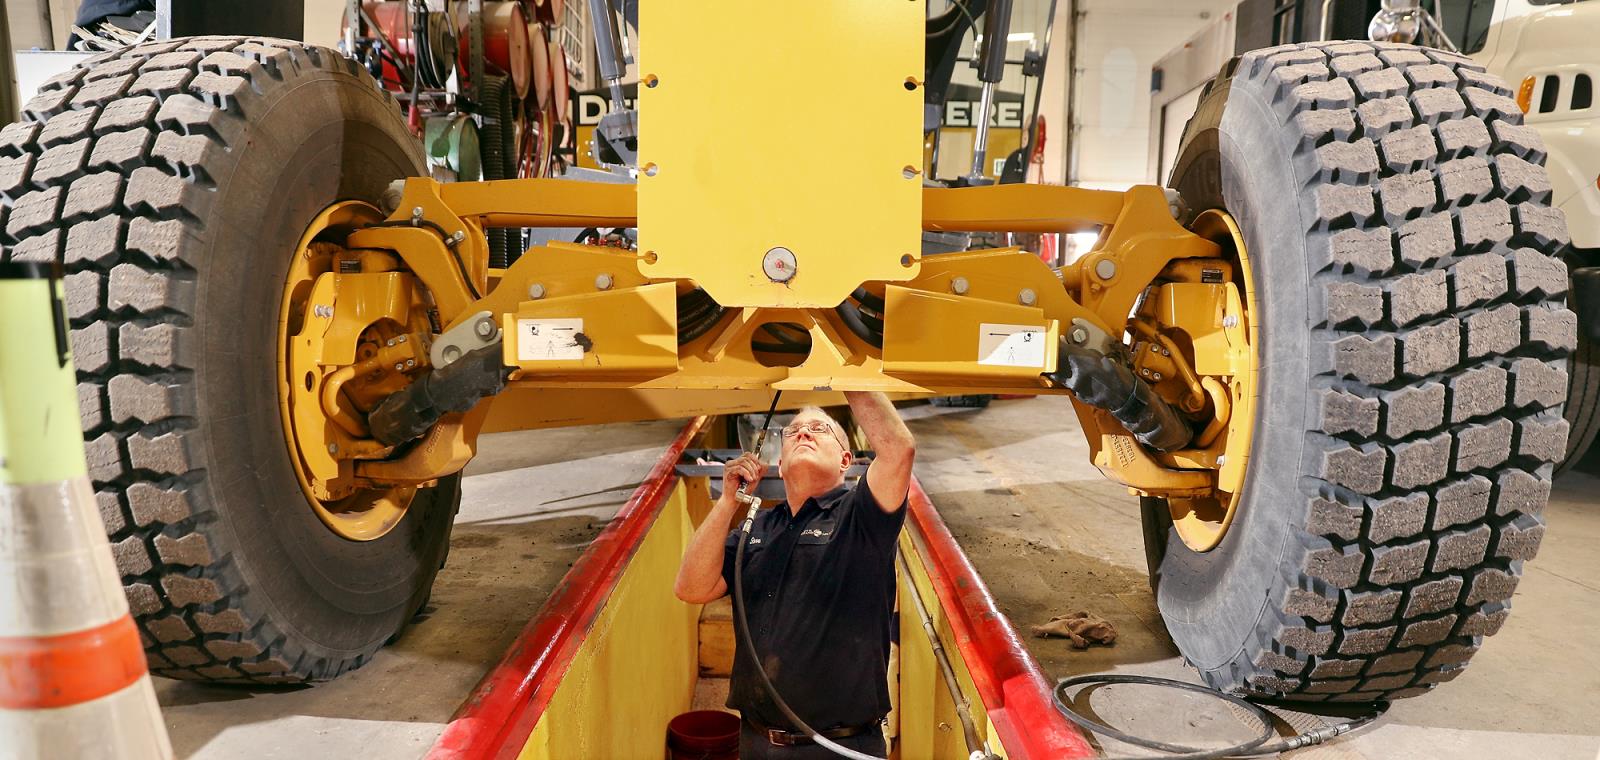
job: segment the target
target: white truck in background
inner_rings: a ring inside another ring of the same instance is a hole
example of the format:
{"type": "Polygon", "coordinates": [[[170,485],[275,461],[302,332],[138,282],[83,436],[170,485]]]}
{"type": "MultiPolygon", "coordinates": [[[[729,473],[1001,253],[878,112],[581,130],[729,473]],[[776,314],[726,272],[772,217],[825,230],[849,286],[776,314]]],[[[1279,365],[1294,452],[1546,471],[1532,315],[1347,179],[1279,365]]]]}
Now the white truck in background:
{"type": "Polygon", "coordinates": [[[1515,91],[1515,97],[1525,114],[1525,123],[1539,132],[1548,153],[1546,163],[1552,186],[1552,204],[1564,211],[1573,247],[1568,257],[1573,287],[1568,300],[1579,316],[1579,346],[1571,361],[1568,405],[1564,414],[1571,425],[1565,468],[1581,464],[1592,470],[1597,456],[1586,457],[1600,434],[1600,122],[1600,10],[1600,0],[1500,0],[1494,4],[1491,22],[1480,34],[1460,40],[1462,51],[1505,80],[1515,91]]]}
{"type": "MultiPolygon", "coordinates": [[[[1299,42],[1328,37],[1335,14],[1373,14],[1369,37],[1451,48],[1475,60],[1507,83],[1525,114],[1525,123],[1537,131],[1544,144],[1554,206],[1565,212],[1572,244],[1567,259],[1572,276],[1571,307],[1579,314],[1579,344],[1569,366],[1569,398],[1564,414],[1571,427],[1563,469],[1578,465],[1600,472],[1600,380],[1600,91],[1600,0],[1324,0],[1297,4],[1307,18],[1293,18],[1282,24],[1270,42],[1299,42]]],[[[1265,41],[1242,39],[1255,30],[1245,28],[1251,17],[1242,4],[1203,29],[1153,65],[1149,178],[1161,185],[1167,180],[1183,128],[1199,101],[1200,89],[1240,47],[1260,47],[1265,41]]],[[[1348,17],[1342,34],[1350,34],[1348,17]]]]}
{"type": "Polygon", "coordinates": [[[1548,151],[1547,167],[1553,187],[1553,204],[1565,211],[1573,244],[1582,251],[1600,255],[1600,120],[1600,96],[1595,90],[1600,81],[1600,3],[1589,0],[1503,0],[1495,4],[1493,20],[1479,40],[1464,40],[1463,51],[1516,89],[1516,99],[1525,112],[1525,123],[1539,131],[1548,151]]]}

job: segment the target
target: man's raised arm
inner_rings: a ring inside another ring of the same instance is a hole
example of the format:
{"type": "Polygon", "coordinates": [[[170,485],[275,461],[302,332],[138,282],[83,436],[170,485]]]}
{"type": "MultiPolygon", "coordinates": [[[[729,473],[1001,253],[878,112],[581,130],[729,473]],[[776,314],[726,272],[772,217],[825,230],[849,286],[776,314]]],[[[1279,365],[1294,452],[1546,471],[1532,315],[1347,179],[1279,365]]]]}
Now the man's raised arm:
{"type": "Polygon", "coordinates": [[[875,455],[866,476],[870,490],[879,507],[886,512],[898,511],[906,500],[915,454],[915,440],[897,411],[882,392],[846,391],[845,395],[857,424],[865,433],[875,455]]]}

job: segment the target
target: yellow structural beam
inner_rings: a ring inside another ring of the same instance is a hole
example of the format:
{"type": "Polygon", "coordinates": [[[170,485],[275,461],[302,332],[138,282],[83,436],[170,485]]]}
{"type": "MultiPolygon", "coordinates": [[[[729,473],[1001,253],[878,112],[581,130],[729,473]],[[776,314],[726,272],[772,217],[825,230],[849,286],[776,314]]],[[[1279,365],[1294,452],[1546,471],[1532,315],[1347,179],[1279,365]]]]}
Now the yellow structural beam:
{"type": "Polygon", "coordinates": [[[922,89],[925,9],[922,3],[819,0],[796,3],[696,0],[640,5],[639,249],[656,257],[642,269],[651,278],[692,278],[725,307],[834,307],[864,280],[906,280],[916,275],[920,241],[922,89]],[[818,128],[819,124],[847,121],[872,125],[869,129],[818,128]],[[704,47],[685,40],[714,39],[715,56],[704,47]]]}

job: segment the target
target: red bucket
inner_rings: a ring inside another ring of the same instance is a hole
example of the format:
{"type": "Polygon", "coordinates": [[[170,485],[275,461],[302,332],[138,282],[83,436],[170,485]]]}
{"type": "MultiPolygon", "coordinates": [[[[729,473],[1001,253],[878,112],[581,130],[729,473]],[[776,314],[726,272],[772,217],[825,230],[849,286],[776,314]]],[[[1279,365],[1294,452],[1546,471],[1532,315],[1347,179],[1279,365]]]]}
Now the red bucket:
{"type": "Polygon", "coordinates": [[[700,710],[680,714],[670,721],[668,727],[668,746],[672,760],[737,760],[739,744],[740,718],[732,713],[715,710],[700,710]]]}

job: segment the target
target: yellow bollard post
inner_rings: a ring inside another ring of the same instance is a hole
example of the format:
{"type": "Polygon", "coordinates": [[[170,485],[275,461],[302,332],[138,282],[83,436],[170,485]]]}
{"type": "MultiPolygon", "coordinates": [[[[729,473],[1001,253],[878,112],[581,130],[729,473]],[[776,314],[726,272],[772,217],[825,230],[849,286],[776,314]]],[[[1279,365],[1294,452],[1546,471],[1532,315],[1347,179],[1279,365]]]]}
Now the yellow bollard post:
{"type": "Polygon", "coordinates": [[[73,369],[64,320],[59,270],[46,264],[0,263],[0,760],[75,759],[154,760],[173,756],[149,677],[138,631],[133,623],[87,475],[73,369]]]}

